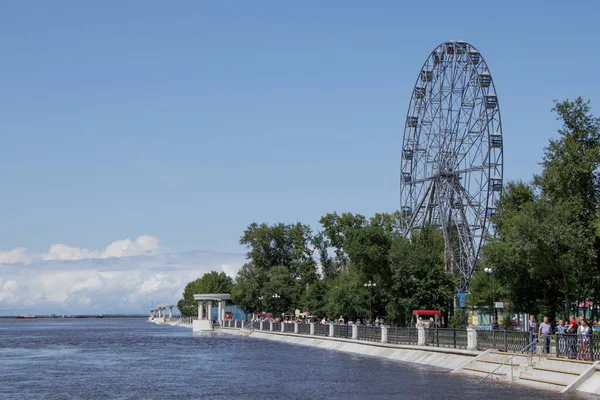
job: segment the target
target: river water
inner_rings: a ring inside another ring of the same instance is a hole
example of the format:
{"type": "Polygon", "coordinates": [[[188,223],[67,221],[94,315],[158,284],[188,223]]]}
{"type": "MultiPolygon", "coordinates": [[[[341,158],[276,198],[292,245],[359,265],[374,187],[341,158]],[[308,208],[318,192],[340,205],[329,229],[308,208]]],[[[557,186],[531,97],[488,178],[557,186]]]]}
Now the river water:
{"type": "Polygon", "coordinates": [[[194,336],[189,328],[156,325],[141,319],[48,319],[26,320],[0,319],[0,399],[208,399],[482,399],[488,400],[524,398],[562,399],[575,397],[524,389],[504,384],[478,384],[476,380],[452,375],[438,369],[412,366],[384,360],[251,338],[225,335],[194,336]]]}

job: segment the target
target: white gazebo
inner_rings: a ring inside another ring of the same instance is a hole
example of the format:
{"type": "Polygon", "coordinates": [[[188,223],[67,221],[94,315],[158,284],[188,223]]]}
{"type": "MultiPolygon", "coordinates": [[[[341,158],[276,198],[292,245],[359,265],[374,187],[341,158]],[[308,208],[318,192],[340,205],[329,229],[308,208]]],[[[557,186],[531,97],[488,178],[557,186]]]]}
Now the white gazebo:
{"type": "Polygon", "coordinates": [[[193,321],[193,331],[213,331],[212,318],[212,307],[213,301],[218,302],[218,320],[221,325],[225,318],[225,301],[231,298],[230,294],[195,294],[194,298],[198,303],[198,319],[193,321]],[[206,314],[205,316],[204,309],[206,304],[206,314]]]}
{"type": "Polygon", "coordinates": [[[172,305],[160,305],[155,308],[150,309],[149,321],[157,323],[163,323],[171,320],[173,315],[171,310],[176,306],[172,305]],[[168,309],[168,315],[166,314],[168,309]]]}

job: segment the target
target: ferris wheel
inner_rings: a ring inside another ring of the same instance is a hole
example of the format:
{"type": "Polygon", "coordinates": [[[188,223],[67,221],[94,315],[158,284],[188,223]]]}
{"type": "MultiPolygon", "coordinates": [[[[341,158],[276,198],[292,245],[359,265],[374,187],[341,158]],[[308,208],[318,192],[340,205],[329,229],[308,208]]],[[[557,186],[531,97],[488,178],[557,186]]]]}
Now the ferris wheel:
{"type": "Polygon", "coordinates": [[[445,265],[457,278],[459,291],[467,291],[470,279],[477,267],[482,246],[488,238],[494,234],[494,227],[490,219],[495,213],[495,203],[502,191],[503,179],[503,140],[499,105],[492,77],[485,61],[478,50],[470,44],[462,41],[440,43],[432,52],[423,65],[412,93],[404,131],[401,164],[401,213],[405,236],[409,237],[416,231],[426,226],[436,227],[443,233],[445,244],[445,265]]]}

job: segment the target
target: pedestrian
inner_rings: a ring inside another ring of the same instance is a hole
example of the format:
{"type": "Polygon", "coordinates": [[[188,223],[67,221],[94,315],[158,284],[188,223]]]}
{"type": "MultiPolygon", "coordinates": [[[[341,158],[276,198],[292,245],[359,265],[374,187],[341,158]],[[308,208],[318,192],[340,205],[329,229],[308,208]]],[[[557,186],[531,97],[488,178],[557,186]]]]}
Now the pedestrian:
{"type": "Polygon", "coordinates": [[[549,323],[549,317],[544,317],[542,322],[539,327],[538,335],[541,341],[543,339],[543,351],[546,355],[550,353],[550,342],[552,331],[552,327],[549,323]]]}
{"type": "Polygon", "coordinates": [[[556,336],[557,356],[558,356],[562,354],[566,354],[567,349],[566,344],[565,336],[564,336],[566,332],[566,327],[564,322],[561,318],[561,321],[560,319],[556,328],[556,336]]]}
{"type": "Polygon", "coordinates": [[[573,314],[572,316],[571,314],[569,324],[566,329],[566,335],[569,341],[569,359],[575,359],[577,354],[577,341],[578,323],[573,314]]]}
{"type": "Polygon", "coordinates": [[[535,315],[531,314],[533,315],[530,315],[529,326],[529,343],[531,346],[531,352],[535,354],[537,347],[536,348],[537,337],[538,325],[535,319],[535,315]]]}
{"type": "Polygon", "coordinates": [[[591,329],[587,320],[583,318],[581,320],[580,341],[580,345],[578,355],[576,359],[583,360],[588,358],[587,351],[589,344],[591,332],[591,329]]]}
{"type": "Polygon", "coordinates": [[[434,342],[435,335],[437,328],[437,324],[434,319],[435,318],[431,317],[429,323],[428,329],[428,333],[430,337],[430,342],[433,346],[434,342]]]}

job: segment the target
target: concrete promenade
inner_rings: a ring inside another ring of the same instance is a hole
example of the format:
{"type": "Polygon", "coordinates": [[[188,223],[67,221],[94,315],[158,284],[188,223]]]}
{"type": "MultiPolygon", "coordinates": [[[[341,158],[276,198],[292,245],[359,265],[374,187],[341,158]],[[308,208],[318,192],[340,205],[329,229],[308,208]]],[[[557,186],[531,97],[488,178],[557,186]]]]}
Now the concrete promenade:
{"type": "MultiPolygon", "coordinates": [[[[400,362],[443,369],[453,373],[478,377],[481,381],[493,380],[557,392],[574,392],[600,396],[600,362],[588,362],[512,352],[492,350],[476,350],[477,332],[471,328],[467,331],[467,349],[426,346],[427,332],[422,328],[417,329],[418,333],[417,343],[413,345],[387,343],[387,328],[383,327],[381,337],[359,337],[357,326],[347,327],[348,337],[336,337],[333,325],[261,322],[243,324],[242,321],[224,321],[223,326],[216,327],[212,334],[233,334],[297,345],[301,345],[387,359],[400,362]]],[[[189,318],[165,322],[165,324],[184,327],[189,329],[193,327],[193,320],[189,318]]]]}

